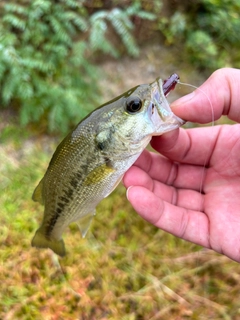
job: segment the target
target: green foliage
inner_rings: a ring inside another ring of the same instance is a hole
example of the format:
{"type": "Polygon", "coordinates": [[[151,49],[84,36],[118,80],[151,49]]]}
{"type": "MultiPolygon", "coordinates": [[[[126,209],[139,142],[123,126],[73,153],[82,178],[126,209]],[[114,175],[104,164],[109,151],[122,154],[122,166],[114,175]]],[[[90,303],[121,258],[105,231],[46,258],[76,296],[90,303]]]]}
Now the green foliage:
{"type": "Polygon", "coordinates": [[[191,61],[197,66],[203,68],[207,68],[211,70],[221,67],[232,65],[236,67],[240,67],[239,51],[240,47],[239,37],[240,23],[240,1],[225,0],[221,1],[217,0],[202,0],[195,2],[188,2],[186,6],[179,5],[169,19],[165,17],[159,21],[159,27],[166,37],[168,43],[176,45],[184,43],[185,49],[184,51],[185,57],[189,57],[191,61]]]}
{"type": "Polygon", "coordinates": [[[109,22],[123,43],[126,49],[128,54],[132,56],[136,56],[140,53],[135,40],[131,33],[134,28],[134,26],[129,17],[136,16],[140,18],[151,20],[155,19],[155,15],[149,12],[141,10],[139,2],[130,6],[124,10],[118,8],[114,8],[110,11],[102,10],[95,13],[90,17],[91,32],[90,35],[90,45],[93,50],[99,50],[104,52],[110,54],[115,57],[119,57],[119,50],[110,42],[106,36],[108,29],[109,22]]]}
{"type": "Polygon", "coordinates": [[[2,106],[17,106],[20,110],[20,122],[24,125],[33,121],[37,122],[41,120],[51,130],[66,132],[68,127],[84,116],[95,106],[100,103],[98,85],[99,73],[91,58],[95,52],[107,53],[115,57],[119,57],[119,50],[113,43],[108,33],[110,25],[114,29],[129,54],[135,56],[139,53],[132,32],[134,26],[131,20],[132,15],[147,19],[154,19],[153,15],[142,10],[137,2],[126,9],[115,8],[109,11],[101,10],[89,15],[84,5],[84,1],[74,0],[61,0],[57,1],[47,0],[24,0],[3,3],[3,15],[0,19],[0,102],[2,106]]]}

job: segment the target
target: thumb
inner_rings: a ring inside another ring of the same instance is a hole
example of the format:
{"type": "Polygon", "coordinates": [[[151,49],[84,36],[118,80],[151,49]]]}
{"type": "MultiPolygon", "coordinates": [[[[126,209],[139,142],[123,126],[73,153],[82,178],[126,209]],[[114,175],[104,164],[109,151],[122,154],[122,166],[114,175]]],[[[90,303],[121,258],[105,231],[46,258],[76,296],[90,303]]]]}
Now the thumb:
{"type": "Polygon", "coordinates": [[[200,123],[207,123],[219,119],[223,115],[227,115],[231,119],[240,122],[239,103],[239,99],[238,97],[240,89],[240,69],[224,68],[216,71],[197,89],[192,93],[185,96],[177,100],[171,104],[172,111],[179,117],[185,120],[200,123]]]}

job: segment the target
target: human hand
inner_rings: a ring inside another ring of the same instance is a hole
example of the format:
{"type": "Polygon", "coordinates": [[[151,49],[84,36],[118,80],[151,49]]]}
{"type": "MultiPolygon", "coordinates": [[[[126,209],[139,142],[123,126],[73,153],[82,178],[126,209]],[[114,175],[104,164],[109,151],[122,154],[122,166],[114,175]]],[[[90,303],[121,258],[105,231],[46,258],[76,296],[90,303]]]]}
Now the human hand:
{"type": "MultiPolygon", "coordinates": [[[[137,161],[127,172],[124,177],[123,182],[128,189],[127,196],[135,210],[145,219],[156,226],[174,235],[226,255],[232,259],[240,262],[240,124],[239,124],[189,129],[178,129],[158,137],[153,137],[150,145],[162,155],[145,150],[137,161]]],[[[174,102],[171,107],[176,115],[188,121],[203,123],[212,122],[212,113],[207,95],[213,106],[215,121],[222,115],[227,115],[229,119],[240,122],[240,70],[226,68],[217,70],[200,88],[206,93],[205,95],[198,89],[191,94],[181,98],[174,102]]]]}

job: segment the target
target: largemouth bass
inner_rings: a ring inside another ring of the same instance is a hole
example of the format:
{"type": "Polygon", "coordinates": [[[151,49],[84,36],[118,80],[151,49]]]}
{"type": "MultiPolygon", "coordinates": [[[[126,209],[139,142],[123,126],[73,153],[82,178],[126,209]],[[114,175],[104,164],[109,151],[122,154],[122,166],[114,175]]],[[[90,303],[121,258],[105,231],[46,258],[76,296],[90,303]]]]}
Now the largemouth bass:
{"type": "Polygon", "coordinates": [[[136,160],[150,141],[152,136],[159,135],[179,127],[185,122],[173,114],[165,97],[176,85],[179,76],[175,74],[162,83],[160,78],[149,84],[138,85],[98,108],[91,113],[76,126],[58,146],[52,158],[45,174],[33,193],[33,200],[41,203],[45,206],[43,220],[32,241],[32,246],[52,249],[57,255],[65,256],[65,248],[62,234],[70,223],[77,222],[83,237],[85,236],[95,212],[96,205],[111,193],[121,180],[123,175],[136,160]]]}

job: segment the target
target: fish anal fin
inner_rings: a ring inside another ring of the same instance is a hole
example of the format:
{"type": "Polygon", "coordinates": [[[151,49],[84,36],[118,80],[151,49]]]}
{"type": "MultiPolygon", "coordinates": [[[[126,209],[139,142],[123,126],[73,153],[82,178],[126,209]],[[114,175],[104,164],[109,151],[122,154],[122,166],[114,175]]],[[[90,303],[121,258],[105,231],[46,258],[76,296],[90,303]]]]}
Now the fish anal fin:
{"type": "Polygon", "coordinates": [[[82,217],[77,221],[76,222],[80,230],[82,236],[84,239],[88,231],[92,220],[94,215],[95,215],[95,211],[94,211],[92,212],[91,212],[86,215],[85,215],[82,217]]]}
{"type": "Polygon", "coordinates": [[[34,191],[32,197],[33,201],[40,202],[38,203],[44,204],[43,189],[43,179],[42,179],[37,186],[34,191]]]}
{"type": "Polygon", "coordinates": [[[31,244],[33,247],[42,248],[49,248],[58,255],[62,257],[65,256],[66,252],[64,243],[63,239],[57,240],[52,240],[46,237],[44,233],[42,231],[40,227],[36,232],[35,235],[32,240],[31,244]]]}

